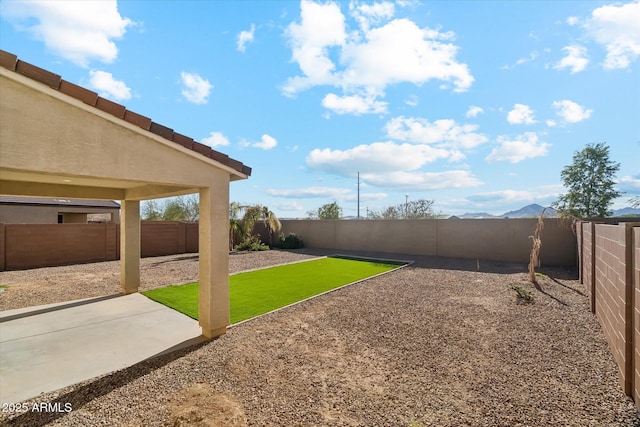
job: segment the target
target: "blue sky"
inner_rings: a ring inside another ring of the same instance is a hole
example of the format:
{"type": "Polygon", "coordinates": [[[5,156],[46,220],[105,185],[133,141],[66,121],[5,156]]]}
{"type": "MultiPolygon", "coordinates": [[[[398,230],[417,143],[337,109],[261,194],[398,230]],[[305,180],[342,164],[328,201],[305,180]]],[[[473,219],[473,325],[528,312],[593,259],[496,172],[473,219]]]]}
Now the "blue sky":
{"type": "Polygon", "coordinates": [[[640,193],[640,2],[500,1],[299,2],[293,1],[143,1],[73,2],[1,0],[0,48],[84,86],[253,167],[251,178],[231,184],[231,201],[268,205],[279,217],[306,217],[308,211],[336,200],[346,215],[356,215],[356,173],[361,172],[361,214],[414,199],[434,199],[436,210],[447,215],[485,211],[496,215],[532,203],[547,205],[564,191],[559,173],[587,143],[607,142],[613,160],[621,164],[617,186],[627,194],[615,202],[614,208],[627,206],[629,197],[640,193]]]}

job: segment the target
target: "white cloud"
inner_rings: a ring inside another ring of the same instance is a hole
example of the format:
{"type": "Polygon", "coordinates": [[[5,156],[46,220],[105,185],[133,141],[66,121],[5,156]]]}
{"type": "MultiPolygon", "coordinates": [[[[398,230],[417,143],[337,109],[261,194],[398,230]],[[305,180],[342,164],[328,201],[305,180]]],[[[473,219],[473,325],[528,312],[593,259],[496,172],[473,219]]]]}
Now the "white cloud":
{"type": "Polygon", "coordinates": [[[476,117],[480,114],[484,113],[484,111],[481,107],[475,106],[470,106],[467,112],[466,113],[466,117],[468,118],[472,118],[476,117]]]}
{"type": "Polygon", "coordinates": [[[528,105],[520,104],[515,104],[513,109],[507,114],[507,121],[511,124],[532,124],[536,123],[533,112],[528,105]]]}
{"type": "Polygon", "coordinates": [[[255,25],[251,23],[251,29],[249,30],[242,31],[238,34],[237,39],[237,50],[241,52],[245,52],[247,43],[253,42],[254,38],[255,29],[255,25]]]}
{"type": "Polygon", "coordinates": [[[544,206],[550,204],[551,201],[555,200],[564,189],[561,185],[544,185],[531,188],[530,190],[516,190],[510,189],[495,191],[478,193],[467,197],[467,200],[475,204],[479,208],[483,209],[487,208],[496,209],[497,206],[510,205],[517,203],[538,203],[544,206]]]}
{"type": "Polygon", "coordinates": [[[521,190],[512,190],[508,189],[498,191],[478,193],[467,197],[469,201],[478,202],[498,202],[496,201],[505,202],[530,201],[536,197],[531,191],[521,190]]]}
{"type": "Polygon", "coordinates": [[[466,157],[464,153],[463,153],[459,150],[452,150],[450,151],[449,160],[451,162],[459,162],[466,159],[466,157]]]}
{"type": "Polygon", "coordinates": [[[494,148],[490,154],[485,159],[490,162],[499,161],[508,161],[512,163],[516,163],[529,158],[533,158],[546,155],[550,144],[539,141],[536,133],[532,132],[528,132],[517,136],[515,140],[502,136],[498,137],[499,146],[494,148]]]}
{"type": "Polygon", "coordinates": [[[17,28],[29,32],[38,40],[42,40],[53,53],[83,67],[87,67],[92,59],[107,63],[113,62],[117,58],[118,50],[114,40],[121,38],[126,33],[127,27],[135,25],[133,21],[120,15],[116,1],[68,1],[42,0],[38,1],[2,1],[2,16],[15,24],[17,28]]]}
{"type": "MultiPolygon", "coordinates": [[[[330,187],[305,187],[307,188],[289,189],[269,189],[265,191],[270,195],[278,197],[297,199],[306,198],[318,198],[348,201],[356,201],[358,197],[357,193],[351,189],[330,187]]],[[[360,197],[361,202],[380,200],[389,197],[386,193],[381,192],[375,193],[361,192],[360,197]]],[[[291,202],[299,206],[296,202],[291,202]]]]}
{"type": "Polygon", "coordinates": [[[378,24],[393,17],[395,12],[395,5],[390,2],[384,1],[380,3],[366,4],[358,4],[352,1],[349,5],[349,8],[354,19],[359,23],[360,27],[363,31],[367,31],[371,25],[378,24]]]}
{"type": "Polygon", "coordinates": [[[288,198],[320,198],[341,199],[353,191],[352,190],[343,188],[327,187],[306,187],[308,188],[290,189],[266,189],[267,194],[274,196],[288,198]]]}
{"type": "MultiPolygon", "coordinates": [[[[372,99],[383,96],[386,86],[406,82],[420,85],[431,80],[437,80],[453,85],[454,91],[461,92],[468,90],[474,80],[467,65],[456,60],[458,48],[453,42],[454,33],[418,27],[414,22],[407,19],[393,19],[394,5],[387,2],[370,5],[351,4],[351,13],[360,24],[360,28],[347,34],[346,20],[338,3],[330,2],[322,4],[304,0],[301,3],[301,22],[293,22],[287,27],[286,34],[292,50],[292,58],[300,67],[301,75],[289,78],[281,89],[288,97],[315,86],[327,85],[341,88],[344,92],[341,97],[345,99],[354,95],[362,99],[372,99]]],[[[360,109],[352,109],[357,114],[360,109]]]]}
{"type": "Polygon", "coordinates": [[[364,183],[380,187],[399,187],[419,189],[454,188],[479,185],[481,183],[467,171],[427,172],[421,169],[428,164],[445,158],[453,162],[462,160],[466,157],[462,150],[471,149],[487,141],[484,135],[476,133],[477,125],[459,125],[453,120],[438,120],[433,122],[420,118],[408,118],[400,116],[388,121],[385,128],[389,137],[403,142],[390,141],[359,145],[349,149],[313,149],[306,158],[306,164],[310,169],[352,178],[358,171],[364,183]]]}
{"type": "Polygon", "coordinates": [[[263,149],[265,150],[269,150],[277,146],[277,142],[276,139],[266,134],[263,134],[260,142],[252,143],[251,146],[257,148],[263,149]]]}
{"type": "Polygon", "coordinates": [[[89,86],[97,91],[101,96],[118,101],[127,100],[131,98],[131,91],[124,82],[114,79],[112,74],[107,72],[91,70],[89,73],[89,86]]]}
{"type": "Polygon", "coordinates": [[[196,74],[186,72],[182,71],[181,74],[181,81],[184,86],[181,93],[188,101],[197,104],[206,104],[211,90],[212,90],[213,86],[209,81],[196,74]]]}
{"type": "Polygon", "coordinates": [[[546,120],[546,122],[547,126],[552,127],[553,127],[557,126],[557,122],[554,120],[546,120]]]}
{"type": "Polygon", "coordinates": [[[607,53],[603,66],[606,69],[617,69],[626,68],[640,56],[640,1],[630,2],[631,3],[606,5],[593,10],[592,15],[585,23],[585,27],[590,37],[605,48],[607,53]]]}
{"type": "Polygon", "coordinates": [[[301,9],[301,23],[290,23],[286,31],[292,50],[293,61],[297,62],[305,77],[298,77],[290,78],[283,89],[284,93],[290,96],[315,85],[338,83],[338,79],[333,76],[335,66],[328,54],[328,48],[345,44],[346,39],[345,18],[337,4],[333,3],[320,4],[303,0],[300,5],[301,9]]]}
{"type": "Polygon", "coordinates": [[[576,25],[579,21],[578,17],[572,16],[567,18],[566,23],[571,26],[572,26],[576,25]]]}
{"type": "Polygon", "coordinates": [[[203,138],[201,142],[212,147],[224,146],[228,146],[230,144],[228,139],[222,133],[218,132],[210,132],[209,137],[203,138]]]}
{"type": "Polygon", "coordinates": [[[304,211],[304,207],[298,203],[294,201],[287,201],[289,202],[285,202],[275,203],[274,206],[276,209],[284,211],[304,211]]]}
{"type": "Polygon", "coordinates": [[[329,173],[333,173],[343,176],[352,176],[356,171],[378,173],[405,170],[415,170],[426,164],[449,156],[449,151],[442,149],[434,148],[428,145],[400,144],[389,142],[378,142],[371,144],[357,146],[348,150],[316,149],[312,150],[305,160],[310,168],[329,173]]]}
{"type": "Polygon", "coordinates": [[[442,172],[415,172],[399,171],[387,173],[371,173],[361,174],[361,178],[372,185],[388,188],[398,188],[420,190],[434,190],[454,188],[462,188],[479,186],[483,184],[468,171],[464,170],[453,170],[442,172]]]}
{"type": "Polygon", "coordinates": [[[415,95],[409,95],[405,101],[405,104],[414,107],[412,106],[417,106],[419,101],[418,97],[415,95]]]}
{"type": "Polygon", "coordinates": [[[396,0],[396,4],[401,7],[415,7],[421,4],[420,0],[396,0]]]}
{"type": "Polygon", "coordinates": [[[383,91],[387,85],[403,82],[407,82],[419,85],[434,79],[453,83],[455,92],[463,92],[469,89],[474,80],[467,65],[456,61],[457,46],[447,42],[453,38],[453,32],[442,33],[436,30],[418,27],[414,22],[407,19],[396,19],[383,26],[372,29],[365,34],[364,42],[350,42],[342,48],[341,62],[348,64],[342,76],[342,81],[351,86],[365,86],[371,91],[383,91]],[[386,58],[382,62],[379,58],[386,58]]]}
{"type": "Polygon", "coordinates": [[[586,108],[572,101],[568,100],[562,100],[560,101],[554,101],[552,105],[556,110],[557,115],[563,118],[565,122],[570,123],[576,123],[585,120],[590,117],[593,110],[586,108]]]}
{"type": "Polygon", "coordinates": [[[532,51],[528,57],[524,57],[517,60],[514,64],[510,65],[505,65],[499,68],[506,70],[510,70],[520,65],[533,61],[539,57],[539,52],[535,51],[532,51]]]}
{"type": "Polygon", "coordinates": [[[473,194],[463,199],[437,200],[438,205],[444,206],[447,211],[454,211],[458,213],[479,212],[488,212],[496,215],[500,215],[508,211],[517,209],[526,204],[537,203],[543,206],[548,206],[552,201],[557,199],[558,195],[565,190],[561,185],[541,185],[524,190],[504,189],[506,190],[484,192],[473,194]]]}
{"type": "Polygon", "coordinates": [[[378,113],[386,113],[388,103],[379,101],[376,101],[375,97],[369,96],[364,98],[358,95],[350,96],[339,96],[330,92],[322,99],[322,106],[338,114],[352,114],[356,115],[378,113]]]}
{"type": "Polygon", "coordinates": [[[443,148],[462,148],[469,149],[477,146],[487,141],[486,136],[476,132],[479,126],[470,124],[458,125],[454,120],[448,119],[442,119],[431,122],[422,118],[414,118],[401,116],[392,119],[385,124],[385,129],[389,137],[397,140],[423,144],[434,144],[438,147],[443,148]]]}
{"type": "MultiPolygon", "coordinates": [[[[367,193],[361,192],[360,197],[360,201],[363,202],[381,200],[387,198],[388,196],[387,194],[382,192],[378,193],[367,193]]],[[[349,201],[356,201],[357,199],[357,194],[351,194],[344,198],[344,200],[349,201]]]]}
{"type": "Polygon", "coordinates": [[[552,67],[559,70],[567,68],[571,69],[570,73],[573,74],[583,71],[586,67],[589,61],[587,54],[587,50],[584,46],[576,45],[570,45],[561,49],[568,54],[552,67]]]}
{"type": "Polygon", "coordinates": [[[626,176],[619,179],[617,183],[617,188],[620,190],[625,192],[627,196],[631,196],[640,194],[640,173],[630,176],[626,176]]]}

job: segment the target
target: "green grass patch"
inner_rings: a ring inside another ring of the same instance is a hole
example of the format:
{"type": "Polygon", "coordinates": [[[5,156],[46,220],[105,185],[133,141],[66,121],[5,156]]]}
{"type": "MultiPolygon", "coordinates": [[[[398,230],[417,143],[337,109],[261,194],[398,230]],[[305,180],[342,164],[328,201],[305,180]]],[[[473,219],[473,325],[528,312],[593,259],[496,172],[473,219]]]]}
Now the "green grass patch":
{"type": "MultiPolygon", "coordinates": [[[[353,282],[367,278],[399,267],[405,263],[331,257],[234,274],[230,276],[230,315],[232,324],[260,315],[353,282]]],[[[184,285],[169,286],[142,292],[147,297],[183,313],[195,319],[198,319],[198,282],[184,285]]]]}

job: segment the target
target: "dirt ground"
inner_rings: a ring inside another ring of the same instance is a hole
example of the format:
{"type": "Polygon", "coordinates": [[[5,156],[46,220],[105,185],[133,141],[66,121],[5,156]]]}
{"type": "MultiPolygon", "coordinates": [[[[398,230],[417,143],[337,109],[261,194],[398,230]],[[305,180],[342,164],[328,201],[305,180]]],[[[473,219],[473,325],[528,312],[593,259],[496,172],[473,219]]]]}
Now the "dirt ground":
{"type": "MultiPolygon", "coordinates": [[[[527,282],[526,266],[485,262],[472,260],[395,256],[416,261],[412,265],[230,328],[221,338],[42,396],[26,403],[47,402],[71,403],[71,413],[46,413],[2,414],[2,421],[11,425],[227,426],[640,426],[640,419],[632,401],[621,392],[616,367],[599,324],[589,310],[586,297],[572,270],[542,268],[541,291],[527,282]],[[534,294],[534,303],[517,303],[512,286],[518,285],[534,294]]],[[[0,283],[10,285],[0,296],[1,307],[15,307],[30,294],[32,305],[40,303],[37,285],[47,275],[46,287],[58,295],[70,294],[70,289],[93,289],[86,265],[74,274],[63,266],[41,272],[0,273],[0,283]]],[[[198,261],[184,256],[145,261],[146,286],[158,286],[162,281],[185,282],[193,278],[172,276],[191,274],[198,261]]],[[[257,254],[241,254],[230,257],[233,271],[302,259],[321,254],[313,251],[271,251],[257,254]]],[[[101,264],[102,280],[117,275],[117,263],[111,267],[101,264]]],[[[117,280],[103,289],[118,290],[117,280]]]]}

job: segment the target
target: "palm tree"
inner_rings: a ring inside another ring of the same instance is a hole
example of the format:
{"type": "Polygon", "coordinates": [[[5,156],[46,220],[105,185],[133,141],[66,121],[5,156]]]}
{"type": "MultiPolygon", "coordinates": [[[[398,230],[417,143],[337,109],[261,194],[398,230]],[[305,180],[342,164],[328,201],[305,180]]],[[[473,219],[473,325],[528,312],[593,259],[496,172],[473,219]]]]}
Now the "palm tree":
{"type": "Polygon", "coordinates": [[[229,206],[230,229],[229,233],[230,243],[230,250],[234,250],[234,239],[235,235],[239,233],[241,228],[240,220],[238,218],[238,214],[241,208],[238,202],[231,202],[229,206]]]}
{"type": "Polygon", "coordinates": [[[234,235],[239,235],[242,243],[251,240],[255,225],[258,221],[262,221],[269,234],[270,245],[272,240],[272,233],[281,231],[282,226],[276,215],[266,206],[255,205],[243,206],[236,202],[232,202],[229,207],[230,227],[230,241],[231,251],[235,247],[234,240],[234,235]],[[241,220],[238,215],[241,210],[245,210],[241,220]]]}
{"type": "Polygon", "coordinates": [[[257,205],[253,205],[251,206],[245,206],[245,212],[242,219],[240,229],[243,240],[250,239],[256,222],[259,220],[262,214],[262,210],[261,206],[257,205]]]}
{"type": "Polygon", "coordinates": [[[280,231],[282,227],[281,223],[277,217],[267,206],[262,206],[262,217],[263,223],[269,234],[269,245],[272,246],[272,234],[280,231]]]}

